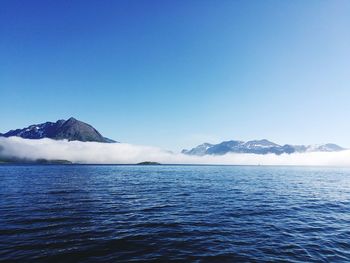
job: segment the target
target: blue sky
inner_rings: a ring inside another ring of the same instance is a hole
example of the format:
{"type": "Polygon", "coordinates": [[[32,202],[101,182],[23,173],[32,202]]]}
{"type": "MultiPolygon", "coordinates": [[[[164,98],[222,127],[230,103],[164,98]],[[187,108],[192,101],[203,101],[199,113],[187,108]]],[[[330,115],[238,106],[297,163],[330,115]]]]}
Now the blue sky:
{"type": "Polygon", "coordinates": [[[206,141],[211,142],[233,139],[244,140],[266,138],[279,143],[301,144],[334,142],[350,148],[350,1],[340,1],[164,1],[27,1],[5,0],[0,2],[0,132],[50,120],[64,119],[72,116],[92,124],[105,136],[125,142],[158,146],[173,150],[191,147],[206,141]]]}

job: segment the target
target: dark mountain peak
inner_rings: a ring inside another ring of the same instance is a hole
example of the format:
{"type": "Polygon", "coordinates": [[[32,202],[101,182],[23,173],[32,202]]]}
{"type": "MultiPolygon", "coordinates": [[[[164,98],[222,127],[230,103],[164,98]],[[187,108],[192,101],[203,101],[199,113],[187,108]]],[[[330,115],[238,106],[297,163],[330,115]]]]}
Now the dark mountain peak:
{"type": "Polygon", "coordinates": [[[72,141],[95,142],[116,142],[112,140],[104,137],[95,129],[95,128],[88,124],[71,117],[67,120],[59,120],[55,122],[47,122],[40,124],[35,125],[31,125],[26,128],[22,129],[12,130],[2,135],[6,137],[16,136],[29,139],[34,139],[49,138],[58,140],[65,139],[72,141]]]}
{"type": "Polygon", "coordinates": [[[67,120],[66,121],[67,123],[71,123],[82,122],[80,121],[79,121],[73,117],[71,117],[67,120]]]}
{"type": "Polygon", "coordinates": [[[59,120],[57,120],[56,123],[56,125],[61,125],[67,121],[63,119],[59,120]]]}
{"type": "Polygon", "coordinates": [[[83,127],[87,126],[94,129],[95,130],[92,126],[84,122],[78,120],[72,117],[62,123],[62,127],[66,127],[79,126],[83,127]]]}
{"type": "Polygon", "coordinates": [[[81,121],[75,119],[75,118],[71,118],[64,122],[57,132],[56,136],[55,134],[55,139],[67,139],[71,141],[77,140],[80,141],[84,141],[105,142],[105,141],[102,135],[94,128],[90,125],[81,121]]]}

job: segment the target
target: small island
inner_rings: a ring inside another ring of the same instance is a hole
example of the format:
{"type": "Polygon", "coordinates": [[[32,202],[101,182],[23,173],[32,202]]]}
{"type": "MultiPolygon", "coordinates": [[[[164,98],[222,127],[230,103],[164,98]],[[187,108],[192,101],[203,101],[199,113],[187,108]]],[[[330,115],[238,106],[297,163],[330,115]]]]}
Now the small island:
{"type": "Polygon", "coordinates": [[[53,164],[57,165],[61,164],[64,165],[69,164],[73,164],[73,163],[67,160],[57,160],[39,159],[33,160],[17,158],[0,158],[0,164],[41,164],[53,164]]]}
{"type": "Polygon", "coordinates": [[[143,162],[137,163],[137,165],[162,165],[160,163],[156,162],[149,161],[145,161],[143,162]]]}

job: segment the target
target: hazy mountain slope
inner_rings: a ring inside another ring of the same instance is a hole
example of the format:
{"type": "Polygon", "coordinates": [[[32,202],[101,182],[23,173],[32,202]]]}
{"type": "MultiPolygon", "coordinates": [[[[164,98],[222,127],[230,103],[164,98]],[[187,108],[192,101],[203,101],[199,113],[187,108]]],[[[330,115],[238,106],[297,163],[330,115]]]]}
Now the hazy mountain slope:
{"type": "Polygon", "coordinates": [[[217,144],[210,144],[208,143],[202,144],[189,150],[183,150],[182,153],[190,155],[196,155],[200,156],[207,155],[222,155],[228,153],[244,153],[263,154],[267,154],[271,153],[279,155],[285,153],[290,154],[296,152],[326,152],[341,151],[345,149],[335,144],[311,145],[291,145],[287,144],[283,145],[279,145],[273,142],[264,139],[262,140],[254,140],[246,142],[234,140],[229,141],[225,141],[217,144]]]}

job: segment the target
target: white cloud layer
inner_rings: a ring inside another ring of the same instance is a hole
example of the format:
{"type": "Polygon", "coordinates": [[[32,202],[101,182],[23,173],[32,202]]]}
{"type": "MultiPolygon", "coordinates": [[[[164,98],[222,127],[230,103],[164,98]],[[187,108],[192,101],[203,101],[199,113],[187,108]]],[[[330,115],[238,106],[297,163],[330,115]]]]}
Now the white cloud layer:
{"type": "Polygon", "coordinates": [[[145,161],[153,161],[165,164],[220,164],[243,165],[317,165],[340,166],[350,166],[350,150],[338,152],[319,152],[307,153],[283,154],[278,156],[273,154],[262,155],[250,154],[228,154],[220,156],[190,156],[179,153],[174,153],[154,147],[134,145],[122,143],[112,143],[80,142],[76,141],[70,142],[66,140],[58,141],[49,139],[31,140],[14,137],[8,138],[0,138],[0,156],[5,157],[9,157],[24,158],[32,160],[40,159],[57,160],[67,160],[79,163],[110,164],[132,164],[145,161]]]}

